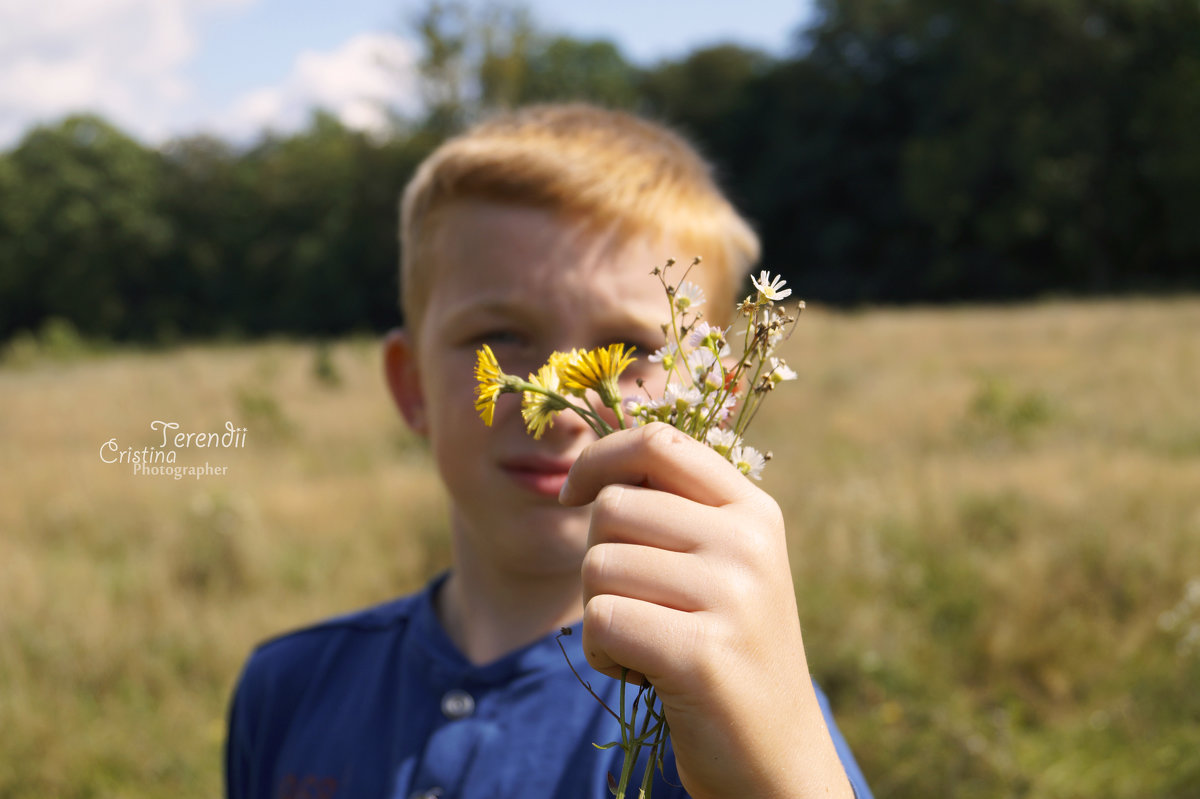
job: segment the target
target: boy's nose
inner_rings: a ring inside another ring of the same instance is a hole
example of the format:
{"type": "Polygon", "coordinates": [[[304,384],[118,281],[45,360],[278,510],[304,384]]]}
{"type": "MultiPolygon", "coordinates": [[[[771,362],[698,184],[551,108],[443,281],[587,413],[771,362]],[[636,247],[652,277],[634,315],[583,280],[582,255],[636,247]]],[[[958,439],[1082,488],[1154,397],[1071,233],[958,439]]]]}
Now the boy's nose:
{"type": "MultiPolygon", "coordinates": [[[[565,410],[556,415],[553,425],[547,429],[543,436],[543,440],[550,439],[557,439],[561,442],[573,441],[581,436],[590,439],[597,438],[588,423],[575,412],[570,410],[565,410]]],[[[589,390],[587,398],[591,405],[603,418],[610,427],[617,429],[618,425],[615,414],[602,406],[597,395],[589,390]]],[[[583,405],[583,400],[575,397],[569,397],[572,403],[583,405]]],[[[628,417],[625,422],[628,426],[628,417]]]]}
{"type": "Polygon", "coordinates": [[[541,444],[549,447],[552,451],[565,454],[570,453],[576,453],[584,446],[596,439],[596,435],[586,423],[574,412],[566,411],[558,415],[555,419],[552,426],[546,429],[541,438],[541,444]]]}

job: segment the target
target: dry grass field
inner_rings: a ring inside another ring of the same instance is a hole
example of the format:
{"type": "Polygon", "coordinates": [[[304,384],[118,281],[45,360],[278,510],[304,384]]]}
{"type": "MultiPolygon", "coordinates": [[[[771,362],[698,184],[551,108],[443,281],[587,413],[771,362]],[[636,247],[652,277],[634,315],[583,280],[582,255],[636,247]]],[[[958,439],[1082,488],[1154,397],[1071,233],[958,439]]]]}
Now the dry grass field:
{"type": "MultiPolygon", "coordinates": [[[[769,401],[751,438],[775,453],[764,482],[788,516],[796,585],[811,659],[878,797],[1196,797],[1200,786],[1200,298],[1183,300],[1040,304],[1008,308],[808,313],[787,347],[801,378],[769,401]]],[[[239,665],[256,641],[283,629],[412,590],[448,562],[439,489],[421,445],[403,430],[382,386],[376,343],[355,339],[330,345],[272,343],[74,356],[26,345],[0,369],[0,797],[190,798],[219,796],[224,711],[239,665]],[[137,475],[112,452],[158,446],[154,420],[178,423],[178,432],[223,432],[226,421],[247,429],[244,446],[181,449],[177,466],[223,466],[225,475],[194,476],[137,475]]]]}

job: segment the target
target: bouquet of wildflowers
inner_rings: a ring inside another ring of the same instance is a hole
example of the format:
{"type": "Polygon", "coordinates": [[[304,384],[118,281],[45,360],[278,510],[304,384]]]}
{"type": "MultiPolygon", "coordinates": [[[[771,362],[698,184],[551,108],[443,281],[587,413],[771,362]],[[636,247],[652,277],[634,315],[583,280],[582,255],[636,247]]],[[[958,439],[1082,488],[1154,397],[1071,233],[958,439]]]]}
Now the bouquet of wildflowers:
{"type": "MultiPolygon", "coordinates": [[[[700,309],[705,300],[701,288],[687,280],[687,272],[701,261],[697,257],[674,283],[668,276],[675,260],[651,272],[662,283],[670,308],[670,321],[662,327],[666,343],[647,359],[662,366],[668,378],[661,396],[652,396],[639,378],[640,396],[622,397],[618,380],[634,359],[633,350],[621,342],[587,351],[554,352],[538,371],[524,379],[505,373],[487,344],[477,352],[475,405],[486,425],[491,425],[498,396],[509,392],[522,394],[522,414],[530,434],[539,439],[560,413],[575,412],[601,437],[617,430],[658,421],[670,424],[718,452],[746,475],[758,480],[769,456],[744,442],[744,433],[766,397],[779,383],[798,377],[775,353],[777,347],[790,333],[805,303],[799,302],[793,317],[778,303],[792,294],[785,281],[764,271],[751,280],[756,291],[736,305],[736,323],[727,329],[708,324],[700,309]],[[736,359],[731,341],[741,347],[736,359]]],[[[581,677],[581,682],[621,724],[621,741],[596,746],[604,750],[618,745],[626,756],[619,780],[610,777],[610,789],[618,799],[624,799],[640,751],[648,745],[650,757],[637,795],[649,797],[654,766],[661,767],[669,730],[652,686],[643,684],[637,690],[627,714],[625,680],[621,680],[620,713],[612,711],[581,677]]]]}

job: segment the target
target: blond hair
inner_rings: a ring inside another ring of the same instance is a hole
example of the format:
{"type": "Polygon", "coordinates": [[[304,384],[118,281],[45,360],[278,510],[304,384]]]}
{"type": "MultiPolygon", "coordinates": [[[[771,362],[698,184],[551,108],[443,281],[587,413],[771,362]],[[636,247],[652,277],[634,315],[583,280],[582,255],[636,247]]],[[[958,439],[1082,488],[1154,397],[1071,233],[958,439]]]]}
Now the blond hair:
{"type": "Polygon", "coordinates": [[[401,300],[407,326],[415,330],[430,292],[439,211],[458,200],[480,200],[544,209],[597,231],[612,230],[622,239],[648,234],[694,250],[686,253],[663,253],[684,260],[700,254],[721,296],[713,298],[731,304],[760,251],[757,236],[719,190],[709,165],[685,139],[662,126],[625,113],[582,104],[531,106],[496,116],[445,142],[421,164],[404,193],[401,205],[402,256],[400,274],[401,300]]]}

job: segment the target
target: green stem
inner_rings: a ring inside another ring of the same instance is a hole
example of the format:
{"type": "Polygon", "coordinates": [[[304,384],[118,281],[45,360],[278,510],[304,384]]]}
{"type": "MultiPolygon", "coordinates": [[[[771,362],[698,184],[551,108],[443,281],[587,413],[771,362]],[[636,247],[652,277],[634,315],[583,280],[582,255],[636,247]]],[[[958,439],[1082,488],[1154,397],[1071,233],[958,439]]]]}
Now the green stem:
{"type": "MultiPolygon", "coordinates": [[[[601,437],[612,433],[613,429],[606,423],[585,394],[582,398],[587,406],[588,411],[601,428],[599,429],[593,424],[593,430],[601,437]]],[[[575,409],[582,416],[584,413],[583,409],[573,404],[569,406],[575,409]]]]}
{"type": "Polygon", "coordinates": [[[616,401],[608,406],[614,413],[618,423],[619,429],[626,430],[626,425],[624,419],[624,414],[619,401],[616,401]]]}
{"type": "MultiPolygon", "coordinates": [[[[679,335],[679,325],[677,317],[677,311],[672,293],[668,292],[668,301],[671,314],[670,323],[671,336],[667,343],[674,342],[676,355],[673,359],[671,367],[668,371],[668,382],[673,374],[682,385],[685,381],[678,367],[679,362],[683,360],[683,347],[679,335]]],[[[660,277],[661,282],[666,286],[665,279],[660,277]]]]}
{"type": "MultiPolygon", "coordinates": [[[[762,398],[755,388],[762,374],[764,360],[759,354],[753,361],[755,368],[747,383],[746,390],[746,398],[739,410],[733,429],[736,435],[743,436],[755,414],[762,398]]],[[[758,310],[756,309],[754,319],[755,328],[756,332],[753,339],[749,339],[749,328],[747,347],[758,347],[757,318],[758,310]]]]}
{"type": "MultiPolygon", "coordinates": [[[[616,799],[624,799],[636,760],[636,751],[639,746],[636,742],[634,725],[636,720],[626,721],[626,678],[628,674],[628,668],[623,668],[620,679],[620,692],[619,696],[620,708],[621,748],[624,754],[621,772],[616,792],[616,799]]],[[[636,716],[636,699],[634,712],[636,716]]]]}
{"type": "Polygon", "coordinates": [[[589,405],[586,409],[572,402],[562,395],[530,382],[514,377],[514,384],[517,390],[522,393],[536,393],[553,399],[563,406],[562,410],[571,410],[581,417],[599,437],[603,437],[614,432],[612,427],[608,425],[585,397],[583,401],[589,405]]]}
{"type": "Polygon", "coordinates": [[[656,767],[661,768],[665,737],[667,726],[665,718],[661,716],[661,711],[655,712],[654,705],[658,697],[652,693],[647,702],[647,725],[651,717],[657,716],[658,720],[653,729],[654,740],[651,746],[649,757],[644,771],[639,793],[639,799],[650,799],[653,787],[653,774],[656,767]]]}

